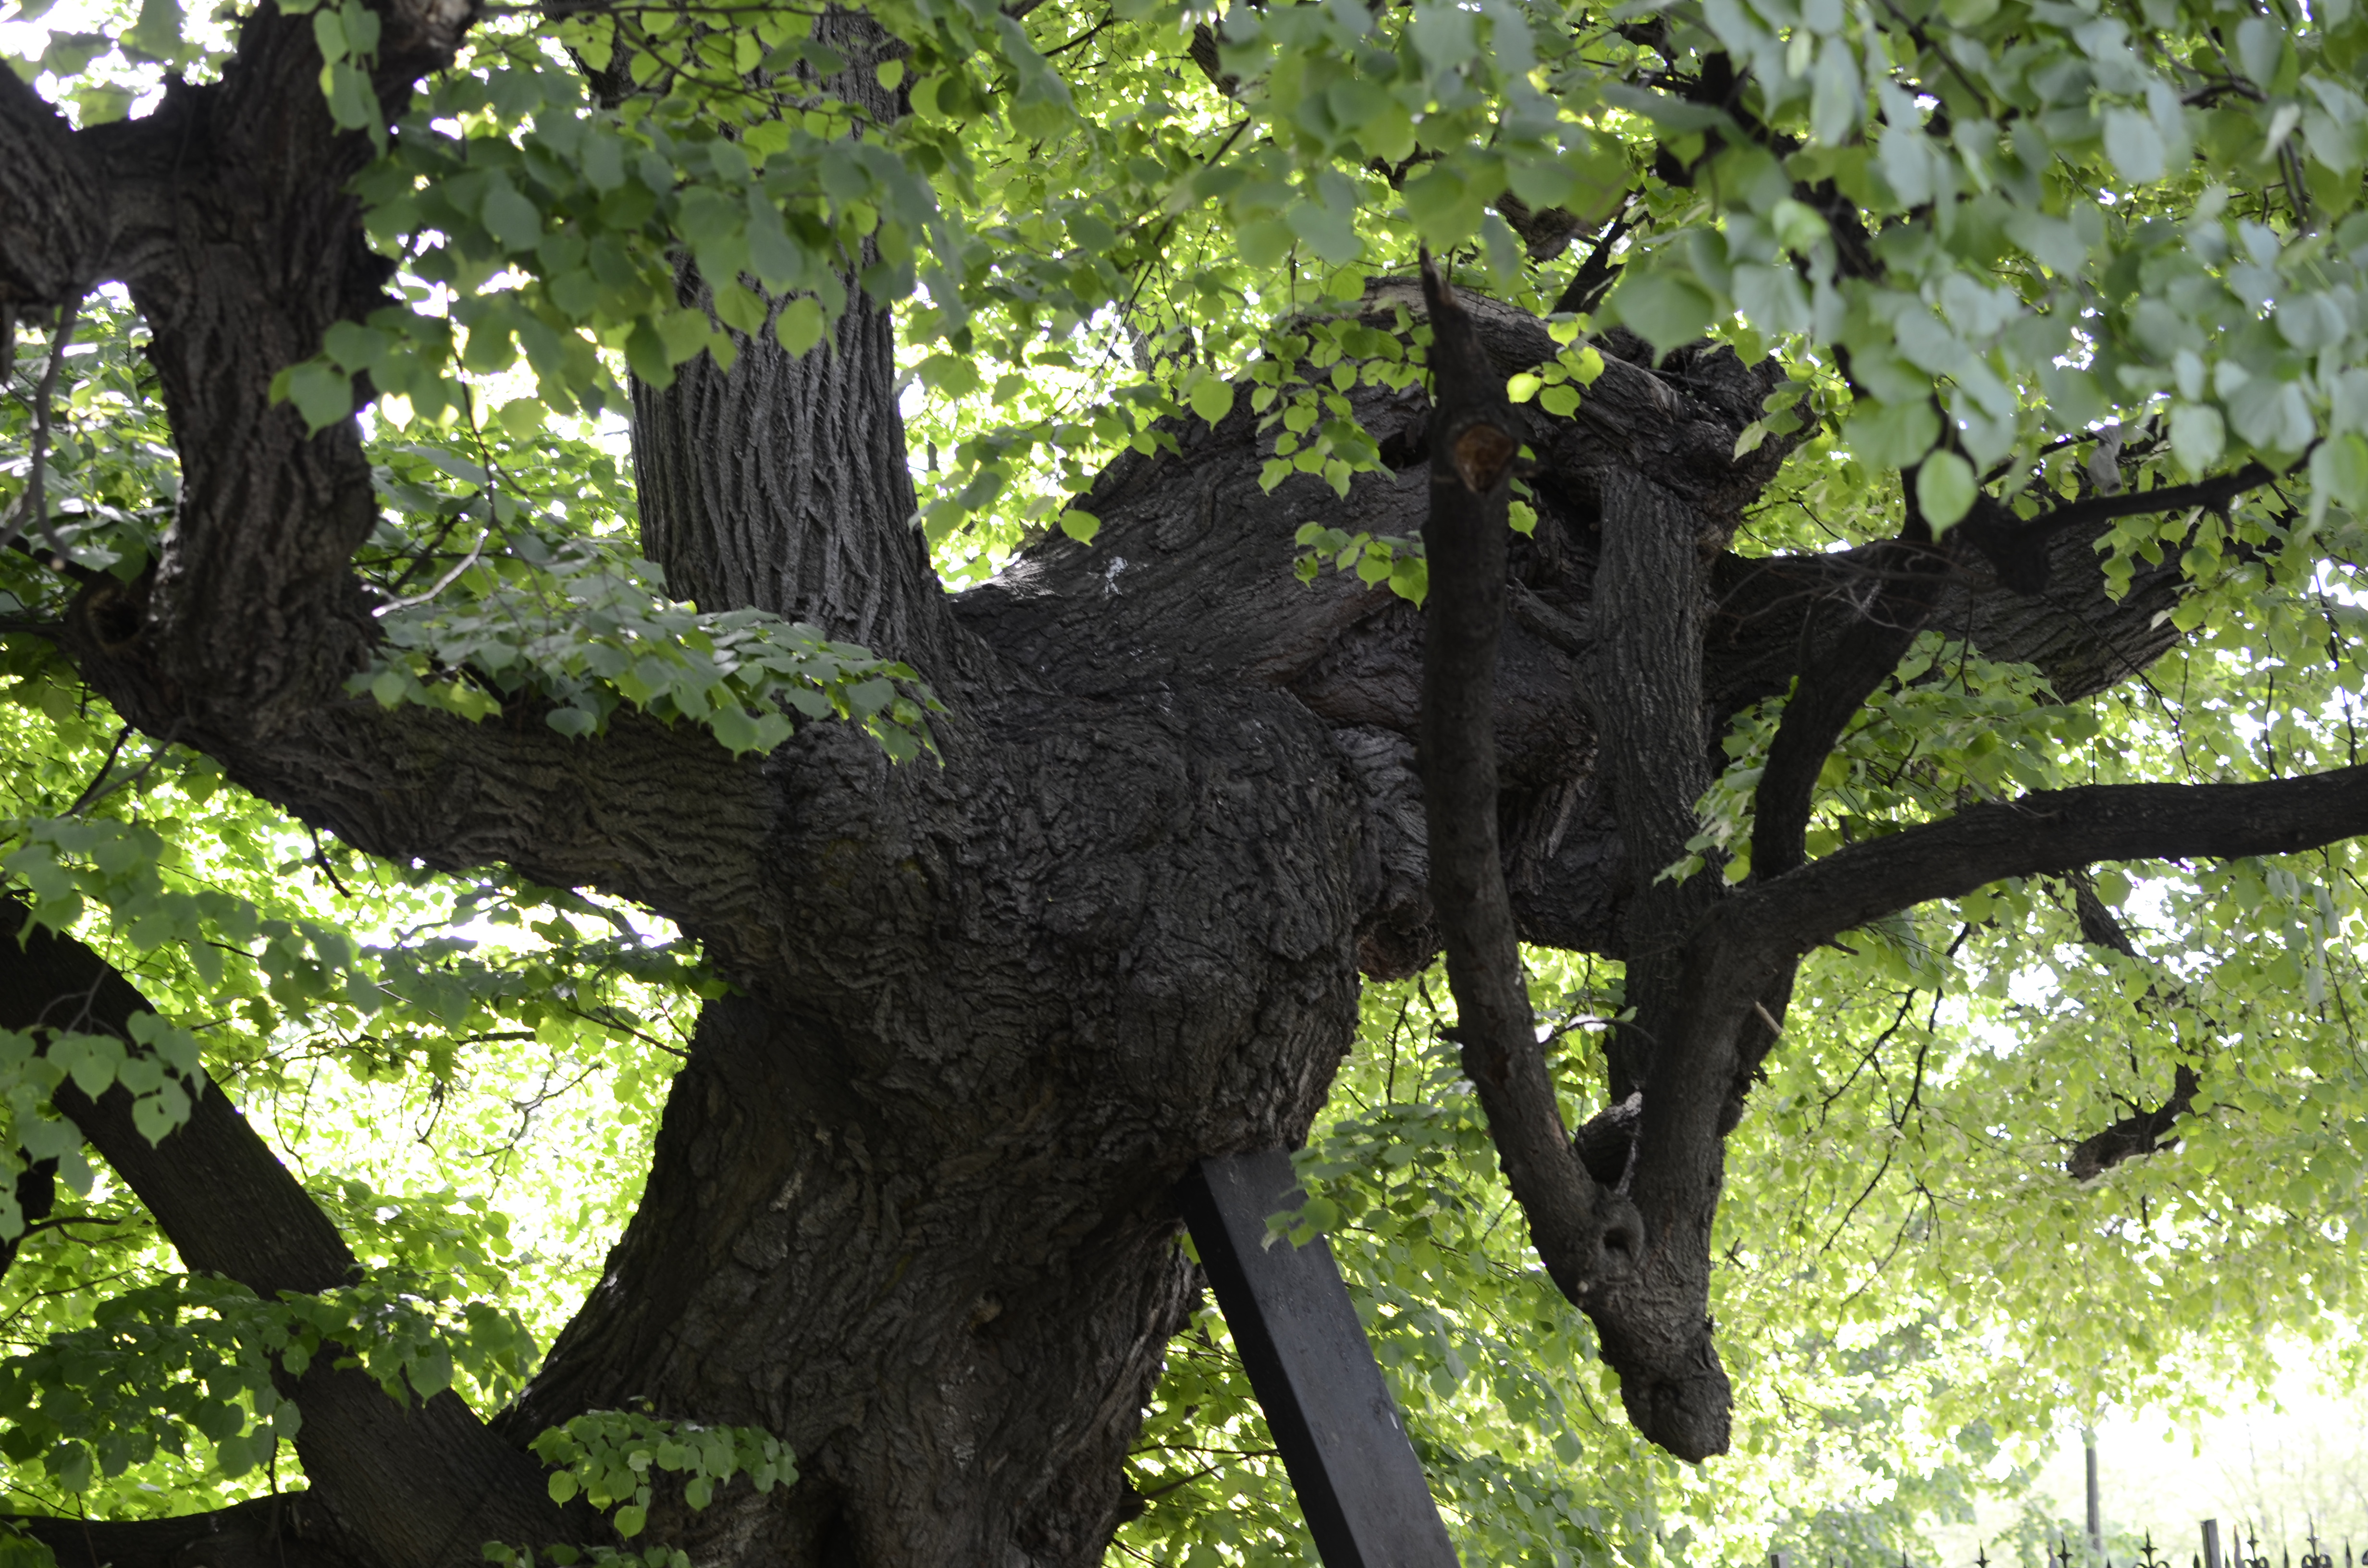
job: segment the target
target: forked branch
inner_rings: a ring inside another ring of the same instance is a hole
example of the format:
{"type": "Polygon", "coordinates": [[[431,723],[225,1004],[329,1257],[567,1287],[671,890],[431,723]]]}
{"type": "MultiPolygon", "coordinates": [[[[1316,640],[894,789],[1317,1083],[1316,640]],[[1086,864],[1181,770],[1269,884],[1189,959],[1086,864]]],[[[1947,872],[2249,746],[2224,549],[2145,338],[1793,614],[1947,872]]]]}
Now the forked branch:
{"type": "MultiPolygon", "coordinates": [[[[2086,786],[1972,808],[1947,819],[1856,845],[1729,897],[1697,929],[1688,949],[1683,1014],[1656,1063],[1655,1083],[1692,1081],[1735,1072],[1737,1042],[1764,988],[1811,948],[1850,928],[1931,900],[1961,896],[2003,878],[2069,872],[2100,860],[2221,858],[2298,852],[2368,832],[2368,766],[2254,784],[2086,786]]],[[[1714,1120],[1699,1104],[1674,1095],[1658,1103],[1647,1088],[1647,1119],[1634,1188],[1647,1214],[1663,1184],[1684,1189],[1698,1178],[1685,1165],[1691,1141],[1714,1134],[1714,1120]]]]}
{"type": "Polygon", "coordinates": [[[1477,1088],[1510,1184],[1531,1221],[1535,1241],[1559,1287],[1573,1301],[1587,1305],[1604,1269],[1603,1253],[1631,1247],[1634,1233],[1618,1222],[1619,1204],[1595,1184],[1572,1153],[1535,1032],[1498,845],[1495,710],[1498,635],[1505,613],[1508,483],[1520,442],[1498,378],[1454,291],[1425,257],[1423,280],[1433,339],[1429,358],[1435,382],[1430,510],[1424,535],[1430,575],[1426,611],[1420,743],[1432,894],[1442,931],[1463,1065],[1477,1088]]]}
{"type": "Polygon", "coordinates": [[[1498,640],[1506,606],[1508,484],[1520,442],[1497,373],[1452,290],[1425,260],[1424,287],[1433,336],[1429,362],[1435,384],[1429,513],[1424,532],[1431,582],[1426,609],[1420,744],[1432,893],[1459,1015],[1456,1036],[1513,1192],[1530,1223],[1533,1243],[1559,1289],[1597,1324],[1605,1359],[1622,1373],[1623,1400],[1640,1432],[1682,1457],[1699,1460],[1725,1447],[1728,1388],[1710,1347],[1697,1284],[1708,1267],[1687,1231],[1651,1235],[1623,1190],[1591,1176],[1562,1120],[1530,1006],[1498,844],[1494,713],[1498,640]]]}

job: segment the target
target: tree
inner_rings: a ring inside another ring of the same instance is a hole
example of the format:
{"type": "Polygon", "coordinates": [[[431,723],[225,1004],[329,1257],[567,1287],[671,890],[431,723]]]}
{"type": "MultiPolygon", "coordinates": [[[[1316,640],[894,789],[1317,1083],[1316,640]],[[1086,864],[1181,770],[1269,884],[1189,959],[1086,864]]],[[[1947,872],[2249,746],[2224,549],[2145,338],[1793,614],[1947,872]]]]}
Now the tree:
{"type": "MultiPolygon", "coordinates": [[[[498,17],[464,6],[281,3],[245,13],[218,57],[151,6],[112,44],[181,71],[143,114],[113,78],[50,100],[110,36],[61,34],[0,87],[0,302],[46,338],[26,365],[10,652],[28,693],[79,684],[156,749],[404,873],[502,868],[519,901],[585,912],[584,889],[674,921],[713,976],[637,1209],[598,1285],[515,1400],[488,1416],[450,1391],[454,1354],[498,1387],[516,1335],[360,1276],[352,1245],[206,1078],[226,1050],[67,931],[95,902],[122,958],[191,940],[191,998],[232,964],[291,1010],[433,1006],[431,981],[189,884],[159,829],[100,816],[113,772],[17,824],[18,1223],[36,1222],[86,1139],[177,1250],[216,1335],[223,1435],[290,1432],[311,1489],[279,1512],[27,1528],[63,1552],[158,1562],[192,1542],[408,1568],[642,1532],[717,1562],[1094,1562],[1130,1506],[1121,1464],[1194,1285],[1166,1191],[1195,1157],[1304,1139],[1357,1025],[1360,984],[1446,959],[1463,1064],[1544,1270],[1588,1318],[1637,1430],[1688,1460],[1728,1447],[1732,1392],[1708,1310],[1725,1148],[1789,1029],[1803,957],[1833,943],[1936,965],[1907,914],[1941,900],[2004,942],[2061,887],[2082,933],[2146,971],[2089,868],[2126,861],[2209,894],[2213,862],[2334,847],[2368,826],[2368,773],[2325,764],[2352,678],[2351,511],[2368,499],[2358,201],[2368,109],[2351,85],[2368,19],[2203,4],[1402,8],[881,5],[865,13],[588,6],[498,17]],[[2234,627],[2267,649],[2213,695],[2285,679],[2261,752],[2149,778],[2151,718],[2120,713],[2121,757],[2063,746],[2082,712],[2192,637],[2234,627]],[[1592,1118],[1569,1130],[1520,944],[1621,961],[1592,1118]],[[587,451],[538,433],[541,418],[631,412],[634,535],[587,451]],[[655,1431],[683,1489],[604,1477],[619,1435],[655,1431]],[[895,352],[902,326],[937,495],[916,498],[895,352]],[[110,383],[64,370],[91,326],[120,396],[93,440],[74,428],[110,383]]],[[[2156,1022],[2128,1112],[2070,1153],[2096,1176],[2177,1138],[2261,1038],[2160,960],[2129,1009],[2156,1022]]],[[[2350,915],[2328,858],[2319,941],[2350,915]]],[[[105,1321],[174,1324],[188,1294],[105,1321]]]]}

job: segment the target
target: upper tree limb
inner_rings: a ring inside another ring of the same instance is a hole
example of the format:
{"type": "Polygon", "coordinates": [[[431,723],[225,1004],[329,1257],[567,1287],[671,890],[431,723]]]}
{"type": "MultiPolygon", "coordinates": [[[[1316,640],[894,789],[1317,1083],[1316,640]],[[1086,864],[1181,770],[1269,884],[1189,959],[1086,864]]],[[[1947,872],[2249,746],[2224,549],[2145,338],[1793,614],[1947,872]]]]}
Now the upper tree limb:
{"type": "Polygon", "coordinates": [[[105,207],[91,195],[103,187],[97,159],[55,109],[11,71],[0,84],[0,213],[6,213],[6,233],[0,235],[0,315],[38,306],[55,307],[77,301],[99,274],[108,237],[105,207]]]}
{"type": "MultiPolygon", "coordinates": [[[[350,561],[379,518],[369,460],[349,421],[310,434],[295,407],[270,400],[274,375],[317,352],[326,328],[385,306],[389,265],[364,246],[349,177],[373,155],[369,138],[329,119],[311,20],[263,7],[242,25],[236,62],[217,84],[172,89],[153,115],[76,133],[14,82],[4,134],[28,153],[4,177],[73,199],[74,222],[97,236],[74,257],[73,283],[122,278],[154,335],[148,347],[180,460],[177,506],[154,570],[133,585],[101,582],[76,605],[60,639],[91,685],[145,733],[210,752],[239,783],[372,853],[450,869],[500,861],[552,883],[598,886],[654,907],[709,938],[726,964],[765,949],[776,914],[757,892],[788,761],[735,760],[692,724],[674,731],[625,712],[597,740],[552,733],[531,699],[480,726],[427,709],[385,710],[344,689],[371,658],[378,627],[350,561]]],[[[675,494],[674,549],[693,522],[727,535],[715,550],[770,560],[791,523],[830,546],[841,535],[888,538],[905,597],[951,624],[910,528],[911,493],[780,494],[772,472],[746,494],[675,494]]],[[[897,442],[882,314],[865,303],[862,353],[817,350],[803,368],[826,369],[837,427],[871,430],[873,468],[897,442]]],[[[445,63],[470,9],[435,0],[387,0],[378,86],[390,115],[401,108],[417,71],[445,63]]],[[[788,608],[843,637],[856,610],[876,611],[886,574],[847,564],[861,552],[816,547],[811,595],[788,608]]],[[[750,372],[700,381],[700,396],[796,425],[804,391],[750,372]]],[[[0,232],[0,267],[30,269],[50,242],[11,227],[0,232]]],[[[710,452],[746,455],[765,443],[719,426],[707,435],[710,452]]],[[[864,626],[900,636],[915,618],[875,617],[864,626]]]]}
{"type": "Polygon", "coordinates": [[[1672,1119],[1665,1136],[1647,1138],[1638,1155],[1638,1194],[1691,1191],[1700,1180],[1699,1152],[1715,1134],[1717,1102],[1705,1089],[1732,1080],[1737,1037],[1768,981],[1816,945],[1855,926],[1933,899],[1957,897],[2005,878],[2071,871],[2100,860],[2219,858],[2302,851],[2368,832],[2368,767],[2353,767],[2294,778],[2250,784],[2087,786],[1974,807],[1953,816],[1852,846],[1725,899],[1694,934],[1686,952],[1688,1014],[1656,1063],[1646,1104],[1662,1096],[1672,1119]]]}

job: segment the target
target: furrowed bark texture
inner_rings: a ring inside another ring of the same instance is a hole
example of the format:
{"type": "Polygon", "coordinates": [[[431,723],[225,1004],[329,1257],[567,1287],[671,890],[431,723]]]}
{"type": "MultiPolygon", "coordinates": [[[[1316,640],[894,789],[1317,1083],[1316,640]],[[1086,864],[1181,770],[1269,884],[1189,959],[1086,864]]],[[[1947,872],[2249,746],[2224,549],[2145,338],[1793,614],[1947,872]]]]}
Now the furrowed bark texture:
{"type": "MultiPolygon", "coordinates": [[[[368,146],[328,122],[308,24],[263,10],[221,85],[175,89],[148,119],[76,133],[0,73],[0,309],[58,306],[102,278],[124,279],[145,315],[184,469],[179,517],[155,574],[85,594],[63,639],[93,686],[143,731],[208,750],[244,785],[366,850],[453,870],[494,863],[643,901],[698,936],[738,993],[709,1006],[666,1112],[643,1208],[533,1388],[490,1429],[448,1400],[408,1413],[369,1386],[302,1385],[311,1492],[286,1529],[243,1513],[108,1538],[102,1561],[233,1561],[230,1540],[376,1568],[438,1568],[560,1527],[519,1448],[549,1423],[639,1402],[669,1417],[765,1425],[796,1447],[803,1480],[654,1521],[705,1565],[1091,1564],[1130,1506],[1119,1467],[1193,1286],[1166,1192],[1195,1158],[1303,1139],[1355,1028],[1358,974],[1408,974],[1439,952],[1450,898],[1492,1003],[1466,1006],[1483,1096],[1555,1278],[1589,1306],[1640,1426],[1681,1454],[1724,1443],[1725,1386],[1703,1312],[1720,1154],[1752,1004],[1814,935],[2053,856],[2188,852],[2179,802],[2085,796],[2020,816],[1968,816],[1794,869],[1720,900],[1716,877],[1656,881],[1682,850],[1726,720],[1819,659],[1847,662],[1882,551],[1751,562],[1731,547],[1782,445],[1732,458],[1774,374],[1705,348],[1652,357],[1622,333],[1575,418],[1504,406],[1490,381],[1554,355],[1543,323],[1467,297],[1461,405],[1534,455],[1535,536],[1504,537],[1502,476],[1417,389],[1351,394],[1392,466],[1338,494],[1311,476],[1259,486],[1274,442],[1250,412],[1174,426],[1178,452],[1121,458],[1095,484],[1096,546],[1050,540],[981,589],[943,596],[914,535],[885,313],[859,301],[834,343],[795,360],[762,334],[727,375],[700,361],[635,403],[645,549],[704,608],[767,607],[909,661],[956,701],[937,733],[945,764],[891,767],[860,734],[814,725],[766,759],[735,762],[696,732],[624,717],[598,743],[560,738],[528,703],[483,724],[343,697],[372,631],[347,558],[372,524],[370,476],[350,426],[307,437],[269,378],[380,297],[345,185],[368,146]],[[1555,1114],[1509,952],[1515,938],[1626,957],[1637,1019],[1617,1040],[1611,1113],[1570,1140],[1555,1114]],[[1461,674],[1426,708],[1424,616],[1350,579],[1293,580],[1292,536],[1308,519],[1389,535],[1438,524],[1436,647],[1461,674]]],[[[104,1101],[85,1127],[197,1266],[261,1281],[335,1279],[350,1260],[211,1109],[153,1151],[108,1132],[104,1101]]],[[[1996,657],[2038,661],[2066,697],[2108,686],[2163,651],[2175,566],[2107,601],[2085,536],[2057,531],[2040,595],[1954,566],[1928,612],[1996,657]]],[[[389,5],[386,96],[450,50],[468,13],[442,0],[389,5]]],[[[1349,309],[1381,325],[1425,305],[1414,283],[1382,282],[1349,309]]],[[[2288,796],[2244,799],[2258,831],[2193,845],[2293,839],[2288,796]]],[[[866,62],[868,22],[835,17],[835,44],[866,62]]]]}
{"type": "Polygon", "coordinates": [[[899,650],[922,667],[945,671],[951,661],[951,612],[935,588],[919,530],[905,524],[917,508],[899,431],[871,406],[875,388],[893,380],[893,321],[884,312],[850,311],[825,348],[793,359],[769,333],[736,339],[740,353],[728,374],[704,356],[687,363],[664,392],[635,382],[635,454],[644,551],[666,570],[671,592],[706,607],[757,607],[816,624],[833,638],[899,650]],[[879,518],[877,528],[832,528],[832,518],[879,518]]]}
{"type": "MultiPolygon", "coordinates": [[[[754,607],[816,625],[831,637],[895,652],[928,671],[950,697],[996,673],[956,631],[915,520],[916,502],[900,420],[881,416],[880,389],[894,383],[894,319],[886,311],[850,310],[820,351],[792,358],[768,329],[733,337],[738,354],[728,374],[704,355],[683,364],[666,390],[634,381],[634,451],[643,552],[665,569],[671,592],[710,608],[754,607]]],[[[905,50],[860,13],[825,11],[814,35],[849,61],[829,88],[883,124],[903,113],[902,91],[880,86],[879,65],[905,50]]],[[[704,304],[707,287],[687,266],[681,275],[686,304],[704,304]]],[[[860,294],[858,278],[841,279],[850,295],[860,294]]]]}

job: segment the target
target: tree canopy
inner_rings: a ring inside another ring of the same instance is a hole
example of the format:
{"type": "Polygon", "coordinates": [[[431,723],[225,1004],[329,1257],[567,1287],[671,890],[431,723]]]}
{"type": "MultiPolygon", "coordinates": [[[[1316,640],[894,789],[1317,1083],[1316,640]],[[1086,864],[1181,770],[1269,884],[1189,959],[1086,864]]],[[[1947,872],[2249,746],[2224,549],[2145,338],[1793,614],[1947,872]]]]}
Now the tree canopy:
{"type": "Polygon", "coordinates": [[[2285,1341],[2355,1356],[2368,1117],[2359,740],[2368,480],[2368,14],[2278,0],[1426,0],[1199,7],[1138,0],[487,4],[20,0],[0,25],[0,1439],[21,1551],[67,1560],[368,1562],[1012,1562],[1291,1561],[1306,1548],[1224,1325],[1180,1261],[1165,1187],[1198,1154],[1292,1142],[1311,1198],[1280,1230],[1328,1233],[1465,1560],[1636,1563],[1806,1540],[1896,1551],[2083,1412],[2187,1395],[2195,1369],[2259,1377],[2285,1341]]]}

